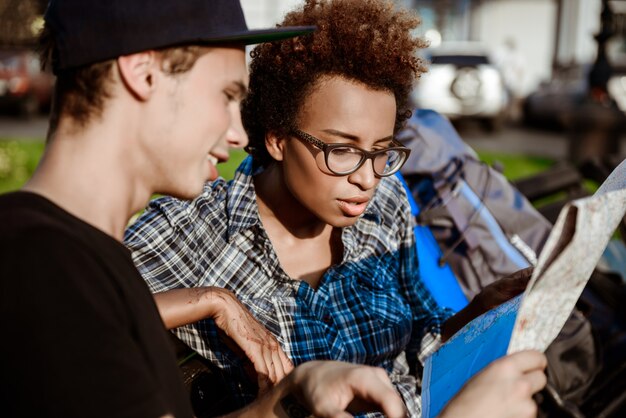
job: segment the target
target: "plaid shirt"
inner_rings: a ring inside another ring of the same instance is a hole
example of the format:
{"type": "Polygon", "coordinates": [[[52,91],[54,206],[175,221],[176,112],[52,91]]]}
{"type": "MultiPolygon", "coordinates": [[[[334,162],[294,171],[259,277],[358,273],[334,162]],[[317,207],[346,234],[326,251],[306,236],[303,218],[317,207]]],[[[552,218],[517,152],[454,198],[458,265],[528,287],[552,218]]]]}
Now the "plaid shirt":
{"type": "MultiPolygon", "coordinates": [[[[240,166],[232,183],[221,179],[206,184],[203,193],[191,203],[165,197],[151,202],[147,211],[126,231],[125,242],[132,251],[135,263],[153,292],[185,287],[218,286],[231,290],[262,324],[276,336],[286,353],[296,365],[313,359],[331,359],[383,367],[402,396],[412,416],[419,416],[421,407],[416,376],[421,376],[421,360],[439,346],[441,325],[451,314],[436,304],[418,277],[418,263],[412,226],[413,220],[403,187],[396,177],[383,178],[364,215],[353,226],[342,229],[344,252],[342,262],[327,269],[316,291],[307,282],[292,279],[284,272],[260,219],[254,191],[252,162],[249,157],[240,166]]],[[[242,406],[255,398],[256,392],[246,376],[241,360],[220,341],[213,320],[204,320],[176,330],[177,335],[190,346],[224,370],[234,395],[242,406]]]]}

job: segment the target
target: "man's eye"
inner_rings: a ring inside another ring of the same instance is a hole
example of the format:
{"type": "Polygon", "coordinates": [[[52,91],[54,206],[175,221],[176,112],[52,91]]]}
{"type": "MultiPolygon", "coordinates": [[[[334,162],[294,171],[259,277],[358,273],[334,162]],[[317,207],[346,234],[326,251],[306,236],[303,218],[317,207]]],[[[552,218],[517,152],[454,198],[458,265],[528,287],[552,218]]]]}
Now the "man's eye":
{"type": "Polygon", "coordinates": [[[231,102],[236,100],[236,99],[235,95],[227,91],[223,91],[224,95],[228,102],[231,102]]]}

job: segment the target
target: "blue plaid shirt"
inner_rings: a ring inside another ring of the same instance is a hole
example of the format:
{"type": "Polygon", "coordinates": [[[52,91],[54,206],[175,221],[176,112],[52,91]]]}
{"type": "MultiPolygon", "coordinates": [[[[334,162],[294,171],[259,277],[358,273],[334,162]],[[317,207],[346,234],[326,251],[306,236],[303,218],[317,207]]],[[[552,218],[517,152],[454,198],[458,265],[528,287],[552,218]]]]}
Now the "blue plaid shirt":
{"type": "MultiPolygon", "coordinates": [[[[439,346],[441,324],[452,314],[437,305],[419,279],[411,212],[402,184],[393,176],[382,179],[364,215],[353,226],[342,229],[343,261],[327,270],[316,291],[304,281],[294,280],[284,272],[260,219],[254,191],[252,159],[248,158],[242,163],[231,183],[221,179],[206,184],[203,193],[192,202],[163,197],[151,202],[146,212],[126,231],[125,243],[132,250],[134,262],[153,292],[185,287],[218,286],[232,291],[262,324],[276,336],[286,353],[296,365],[313,359],[331,359],[383,367],[403,398],[412,416],[419,416],[421,407],[416,376],[421,376],[421,360],[439,346]]],[[[176,330],[177,335],[190,346],[224,370],[232,387],[232,392],[242,406],[252,401],[256,394],[242,366],[242,361],[220,341],[214,321],[204,320],[176,330]]]]}

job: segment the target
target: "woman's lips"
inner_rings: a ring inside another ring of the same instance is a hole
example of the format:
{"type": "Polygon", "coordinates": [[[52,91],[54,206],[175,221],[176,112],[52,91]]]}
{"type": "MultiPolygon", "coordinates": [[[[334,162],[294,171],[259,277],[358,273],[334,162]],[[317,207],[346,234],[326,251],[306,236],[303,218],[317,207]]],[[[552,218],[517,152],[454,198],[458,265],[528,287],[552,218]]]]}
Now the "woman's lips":
{"type": "Polygon", "coordinates": [[[350,199],[344,200],[338,199],[339,206],[344,214],[351,217],[355,217],[359,216],[363,214],[367,206],[369,199],[350,199]]]}

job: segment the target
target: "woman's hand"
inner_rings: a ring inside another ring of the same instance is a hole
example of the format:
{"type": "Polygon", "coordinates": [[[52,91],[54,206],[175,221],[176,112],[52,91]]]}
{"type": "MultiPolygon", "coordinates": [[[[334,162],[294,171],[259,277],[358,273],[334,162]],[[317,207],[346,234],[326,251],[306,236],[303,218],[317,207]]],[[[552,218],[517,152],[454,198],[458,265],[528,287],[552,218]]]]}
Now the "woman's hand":
{"type": "Polygon", "coordinates": [[[282,349],[275,337],[251,315],[247,308],[241,303],[233,293],[225,289],[216,287],[178,289],[154,294],[155,300],[165,326],[170,329],[185,325],[207,318],[213,319],[217,327],[222,331],[224,343],[236,353],[250,361],[249,373],[256,374],[260,394],[264,393],[268,388],[277,383],[293,369],[293,365],[282,349]]]}
{"type": "Polygon", "coordinates": [[[214,288],[213,293],[210,297],[220,300],[220,307],[212,317],[216,324],[224,333],[227,338],[224,342],[236,352],[240,349],[246,357],[250,360],[256,372],[260,395],[265,392],[293,370],[294,366],[282,349],[276,338],[250,314],[248,310],[236,297],[232,292],[219,288],[214,288]],[[233,346],[231,342],[237,345],[233,346]]]}

